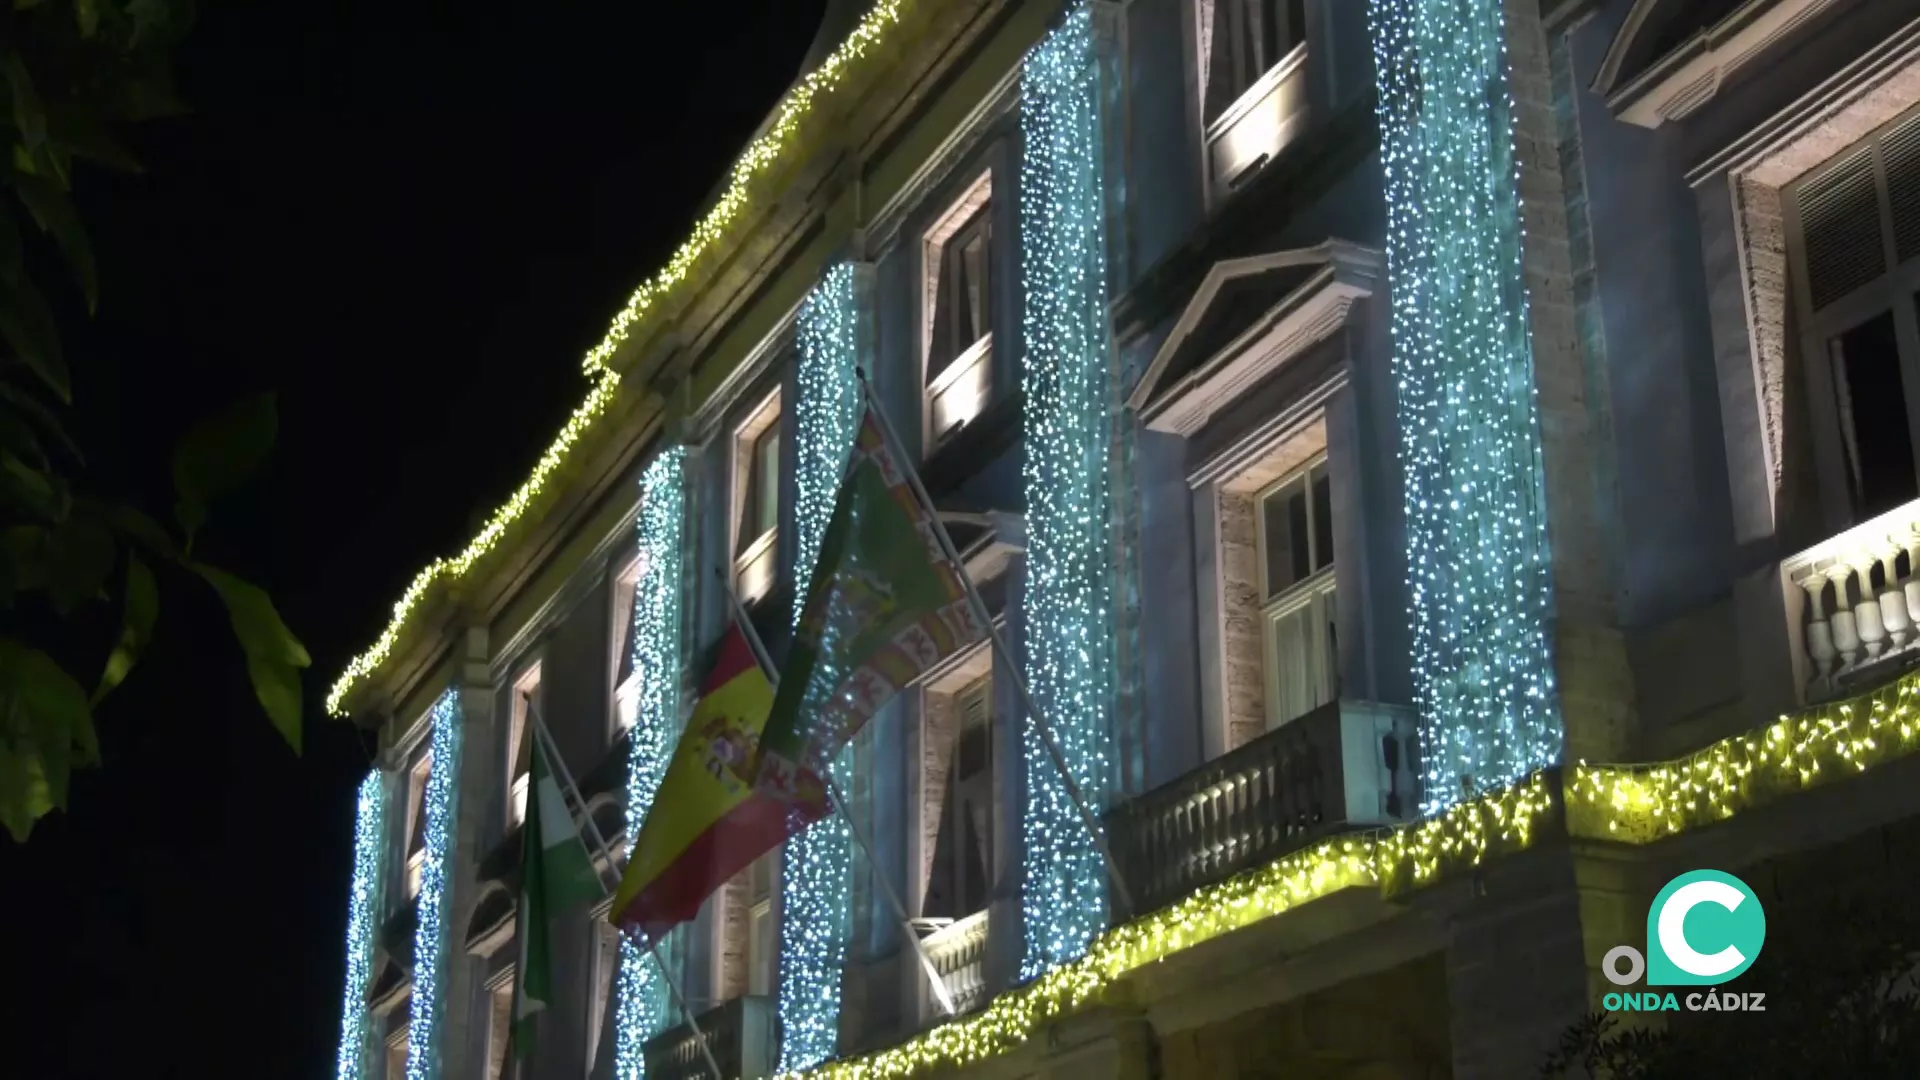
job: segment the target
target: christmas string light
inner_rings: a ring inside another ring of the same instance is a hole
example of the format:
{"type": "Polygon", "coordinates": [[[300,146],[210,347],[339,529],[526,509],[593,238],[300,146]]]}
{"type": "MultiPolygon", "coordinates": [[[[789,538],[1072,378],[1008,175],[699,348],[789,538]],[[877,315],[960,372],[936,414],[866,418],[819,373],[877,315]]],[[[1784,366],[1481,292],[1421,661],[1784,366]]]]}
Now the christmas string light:
{"type": "Polygon", "coordinates": [[[386,822],[388,785],[386,776],[377,769],[369,773],[358,789],[356,813],[354,857],[349,896],[346,974],[342,1008],[342,1031],[337,1060],[337,1080],[364,1080],[368,1075],[371,1026],[367,998],[374,972],[373,964],[381,903],[383,877],[381,871],[386,822]]]}
{"type": "Polygon", "coordinates": [[[1101,1001],[1108,988],[1133,972],[1198,945],[1346,889],[1372,887],[1390,895],[1530,845],[1555,807],[1554,787],[1542,773],[1495,795],[1457,805],[1435,818],[1390,830],[1334,838],[1195,893],[1172,907],[1115,928],[1096,938],[1083,956],[1051,970],[1032,983],[1000,995],[975,1015],[943,1024],[897,1047],[801,1073],[810,1080],[893,1080],[962,1067],[1014,1050],[1040,1034],[1043,1025],[1101,1001]]]}
{"type": "Polygon", "coordinates": [[[452,906],[451,872],[454,860],[462,738],[462,721],[457,692],[449,688],[434,705],[431,715],[431,765],[423,800],[424,850],[414,944],[407,1080],[439,1080],[442,1061],[441,1034],[446,1005],[443,1001],[452,906]]]}
{"type": "MultiPolygon", "coordinates": [[[[629,743],[626,815],[628,844],[637,837],[665,774],[682,731],[682,604],[687,503],[684,450],[677,446],[664,449],[642,474],[638,532],[639,571],[634,584],[631,644],[636,682],[635,720],[629,743]]],[[[670,992],[654,959],[628,936],[622,934],[616,1010],[615,1080],[640,1080],[645,1074],[645,1044],[668,1026],[670,992]]]]}
{"type": "Polygon", "coordinates": [[[776,166],[800,158],[816,140],[837,138],[830,111],[816,109],[868,56],[889,56],[898,45],[893,36],[908,9],[910,0],[877,0],[845,41],[787,93],[775,110],[772,122],[738,157],[722,195],[662,269],[638,287],[615,317],[604,339],[586,354],[582,366],[593,387],[539,460],[532,474],[456,557],[434,561],[417,575],[394,607],[392,618],[372,647],[352,660],[330,690],[325,704],[330,713],[342,715],[350,691],[390,658],[413,612],[436,582],[461,578],[503,539],[552,481],[567,455],[617,397],[621,378],[609,365],[616,351],[654,311],[667,306],[677,291],[688,286],[701,264],[747,221],[757,192],[773,183],[776,166]]]}
{"type": "MultiPolygon", "coordinates": [[[[852,449],[861,404],[856,373],[861,359],[861,307],[853,265],[843,262],[830,270],[804,303],[798,321],[797,399],[795,409],[795,570],[794,625],[801,621],[807,591],[852,449]]],[[[841,981],[849,936],[852,866],[851,833],[843,815],[829,814],[786,842],[783,864],[778,1001],[781,1071],[806,1069],[833,1056],[837,1050],[841,1004],[841,981]]],[[[851,774],[850,748],[833,765],[844,790],[851,774]]]]}
{"type": "Polygon", "coordinates": [[[1721,740],[1677,761],[1652,764],[1576,766],[1567,791],[1569,830],[1579,835],[1638,844],[1651,842],[1688,829],[1711,824],[1799,791],[1856,774],[1920,750],[1920,673],[1911,673],[1859,697],[1783,717],[1767,727],[1721,740]]]}
{"type": "MultiPolygon", "coordinates": [[[[1109,458],[1115,397],[1112,381],[1098,74],[1091,10],[1083,1],[1026,57],[1021,78],[1021,265],[1023,276],[1024,489],[1027,508],[1026,678],[1081,792],[1098,801],[1109,787],[1108,732],[1114,697],[1112,496],[1109,458]]],[[[1023,827],[1023,978],[1031,978],[1082,955],[1106,924],[1106,870],[1098,849],[1029,716],[1022,735],[1027,795],[1023,827]]]]}
{"type": "Polygon", "coordinates": [[[1507,784],[1561,758],[1563,739],[1550,646],[1552,585],[1535,384],[1520,247],[1522,230],[1505,47],[1504,5],[1498,0],[1372,0],[1370,5],[1389,222],[1388,253],[1405,493],[1415,692],[1420,709],[1426,813],[1507,784]]]}

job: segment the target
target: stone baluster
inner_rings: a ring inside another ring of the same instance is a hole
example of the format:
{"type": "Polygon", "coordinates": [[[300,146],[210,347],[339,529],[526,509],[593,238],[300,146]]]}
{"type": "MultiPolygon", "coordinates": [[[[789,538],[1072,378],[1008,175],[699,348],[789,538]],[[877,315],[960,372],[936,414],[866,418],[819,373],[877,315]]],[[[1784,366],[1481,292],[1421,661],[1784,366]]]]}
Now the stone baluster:
{"type": "Polygon", "coordinates": [[[1909,573],[1904,583],[1904,591],[1910,622],[1920,626],[1920,522],[1910,525],[1904,541],[1908,562],[1909,573]]]}
{"type": "Polygon", "coordinates": [[[1883,655],[1886,647],[1887,632],[1878,596],[1874,593],[1871,581],[1873,569],[1879,560],[1870,551],[1859,551],[1851,554],[1851,568],[1858,577],[1860,598],[1854,609],[1856,630],[1870,663],[1883,655]]]}
{"type": "Polygon", "coordinates": [[[1848,584],[1854,572],[1851,566],[1842,563],[1829,568],[1824,573],[1834,588],[1835,608],[1830,618],[1834,644],[1840,658],[1840,665],[1835,674],[1843,674],[1852,670],[1859,661],[1862,643],[1857,627],[1857,621],[1848,584]]]}
{"type": "Polygon", "coordinates": [[[1832,627],[1825,612],[1825,597],[1829,582],[1825,575],[1816,573],[1803,577],[1797,582],[1807,594],[1809,606],[1809,620],[1805,629],[1806,649],[1816,671],[1808,689],[1810,695],[1823,691],[1831,681],[1837,656],[1832,627]]]}
{"type": "MultiPolygon", "coordinates": [[[[1897,576],[1897,562],[1901,553],[1900,548],[1890,537],[1878,544],[1876,563],[1881,567],[1883,583],[1879,598],[1880,613],[1892,652],[1898,652],[1904,649],[1912,638],[1914,623],[1909,614],[1907,602],[1897,576]]],[[[1870,583],[1870,577],[1863,577],[1863,583],[1870,583]]]]}

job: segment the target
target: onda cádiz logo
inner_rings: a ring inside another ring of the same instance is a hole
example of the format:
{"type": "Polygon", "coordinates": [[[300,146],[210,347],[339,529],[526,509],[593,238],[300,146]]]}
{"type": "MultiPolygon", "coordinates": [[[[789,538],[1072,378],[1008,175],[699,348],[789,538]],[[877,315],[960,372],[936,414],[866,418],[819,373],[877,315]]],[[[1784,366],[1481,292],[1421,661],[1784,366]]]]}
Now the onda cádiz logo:
{"type": "MultiPolygon", "coordinates": [[[[1601,963],[1604,974],[1615,986],[1632,987],[1644,976],[1648,987],[1684,986],[1715,987],[1743,974],[1759,956],[1766,937],[1766,922],[1761,903],[1751,888],[1735,876],[1716,870],[1694,870],[1672,879],[1654,899],[1647,917],[1647,955],[1627,944],[1610,949],[1601,963]]],[[[1606,993],[1603,1004],[1607,1011],[1765,1011],[1764,994],[1703,991],[1681,994],[1651,990],[1606,993]]]]}

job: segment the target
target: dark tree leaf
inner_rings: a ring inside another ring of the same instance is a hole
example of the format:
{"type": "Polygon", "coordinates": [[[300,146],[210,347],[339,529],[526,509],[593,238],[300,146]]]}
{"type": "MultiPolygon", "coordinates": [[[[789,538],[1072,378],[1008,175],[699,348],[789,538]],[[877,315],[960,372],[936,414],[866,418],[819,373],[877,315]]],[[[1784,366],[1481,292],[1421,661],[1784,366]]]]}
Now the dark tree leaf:
{"type": "Polygon", "coordinates": [[[77,157],[126,173],[141,173],[144,168],[128,147],[120,141],[102,120],[102,110],[92,107],[75,107],[71,105],[57,105],[48,107],[50,138],[77,157]]]}
{"type": "Polygon", "coordinates": [[[48,521],[58,521],[64,517],[63,492],[57,477],[35,468],[8,451],[0,450],[0,504],[21,515],[34,515],[48,521]]]}
{"type": "Polygon", "coordinates": [[[97,32],[100,20],[100,12],[97,0],[74,0],[76,18],[83,37],[92,38],[97,32]]]}
{"type": "Polygon", "coordinates": [[[13,639],[0,639],[0,692],[6,695],[9,718],[20,717],[30,751],[36,751],[48,801],[55,808],[65,808],[70,771],[75,764],[97,759],[97,742],[88,697],[78,682],[45,653],[13,639]]]}
{"type": "Polygon", "coordinates": [[[20,283],[24,270],[24,251],[22,238],[11,211],[4,206],[0,206],[0,283],[11,287],[20,283]]]}
{"type": "Polygon", "coordinates": [[[124,616],[119,640],[109,657],[99,684],[91,699],[96,704],[121,683],[151,642],[154,627],[157,621],[159,601],[157,584],[151,570],[137,554],[130,553],[128,558],[124,616]]]}
{"type": "Polygon", "coordinates": [[[25,744],[0,741],[0,820],[17,843],[25,843],[30,836],[34,823],[54,808],[40,760],[25,744]]]}
{"type": "Polygon", "coordinates": [[[106,524],[121,535],[145,547],[150,553],[169,559],[179,559],[181,555],[178,545],[166,529],[144,512],[129,505],[110,502],[91,497],[76,498],[76,511],[106,524]]]}
{"type": "Polygon", "coordinates": [[[0,401],[9,404],[33,422],[42,434],[52,437],[77,462],[84,461],[83,456],[52,410],[36,397],[4,381],[0,381],[0,401]]]}
{"type": "Polygon", "coordinates": [[[88,236],[76,210],[65,192],[53,182],[34,175],[16,174],[14,181],[16,193],[42,230],[54,238],[86,300],[90,314],[97,309],[98,295],[97,271],[88,236]]]}
{"type": "Polygon", "coordinates": [[[46,137],[45,113],[31,76],[20,53],[9,52],[0,57],[0,73],[7,81],[12,102],[14,123],[29,153],[36,151],[44,144],[46,137]]]}
{"type": "Polygon", "coordinates": [[[0,337],[4,337],[19,359],[31,369],[63,403],[71,403],[70,378],[60,343],[56,324],[44,298],[28,279],[23,278],[0,293],[0,337]]]}
{"type": "Polygon", "coordinates": [[[103,524],[76,514],[54,529],[49,545],[48,590],[55,608],[63,614],[69,613],[101,596],[114,567],[117,551],[115,539],[103,524]]]}
{"type": "Polygon", "coordinates": [[[264,394],[244,400],[195,426],[175,449],[173,471],[178,501],[175,513],[190,538],[196,531],[209,504],[239,488],[261,468],[270,452],[277,434],[277,408],[273,394],[264,394]]]}
{"type": "Polygon", "coordinates": [[[300,671],[312,663],[306,649],[281,620],[268,595],[258,587],[210,566],[195,564],[193,568],[217,591],[227,609],[232,626],[246,657],[256,696],[276,728],[298,754],[302,745],[302,704],[300,671]]]}
{"type": "Polygon", "coordinates": [[[47,532],[43,527],[22,525],[0,530],[0,596],[8,602],[17,594],[37,591],[45,587],[46,574],[45,555],[47,532]]]}

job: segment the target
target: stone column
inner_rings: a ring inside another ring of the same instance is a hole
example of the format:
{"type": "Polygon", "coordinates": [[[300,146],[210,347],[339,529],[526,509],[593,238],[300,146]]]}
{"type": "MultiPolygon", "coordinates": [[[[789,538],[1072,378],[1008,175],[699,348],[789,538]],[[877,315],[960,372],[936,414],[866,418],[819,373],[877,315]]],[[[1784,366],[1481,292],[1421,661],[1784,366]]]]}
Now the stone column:
{"type": "Polygon", "coordinates": [[[1537,1075],[1542,1062],[1568,1028],[1599,1007],[1600,998],[1610,987],[1600,969],[1606,951],[1620,944],[1644,944],[1646,906],[1652,895],[1641,887],[1637,863],[1632,857],[1562,847],[1523,853],[1490,865],[1474,878],[1456,884],[1448,898],[1459,905],[1448,917],[1446,972],[1454,1080],[1498,1080],[1537,1075]]]}
{"type": "Polygon", "coordinates": [[[488,633],[483,624],[466,629],[457,680],[464,749],[458,786],[458,816],[447,945],[446,980],[442,1025],[444,1076],[448,1079],[485,1076],[490,1015],[483,959],[468,955],[464,940],[479,893],[478,870],[491,831],[486,820],[500,771],[489,767],[495,763],[495,694],[491,680],[488,633]]]}
{"type": "Polygon", "coordinates": [[[1563,162],[1579,170],[1578,124],[1562,125],[1556,108],[1555,79],[1538,0],[1505,0],[1510,84],[1524,234],[1522,254],[1538,400],[1555,603],[1553,651],[1566,735],[1565,760],[1618,760],[1629,751],[1633,734],[1634,686],[1617,617],[1616,551],[1609,550],[1618,513],[1617,492],[1613,486],[1611,406],[1603,354],[1594,355],[1582,334],[1575,288],[1572,235],[1563,162]]]}

